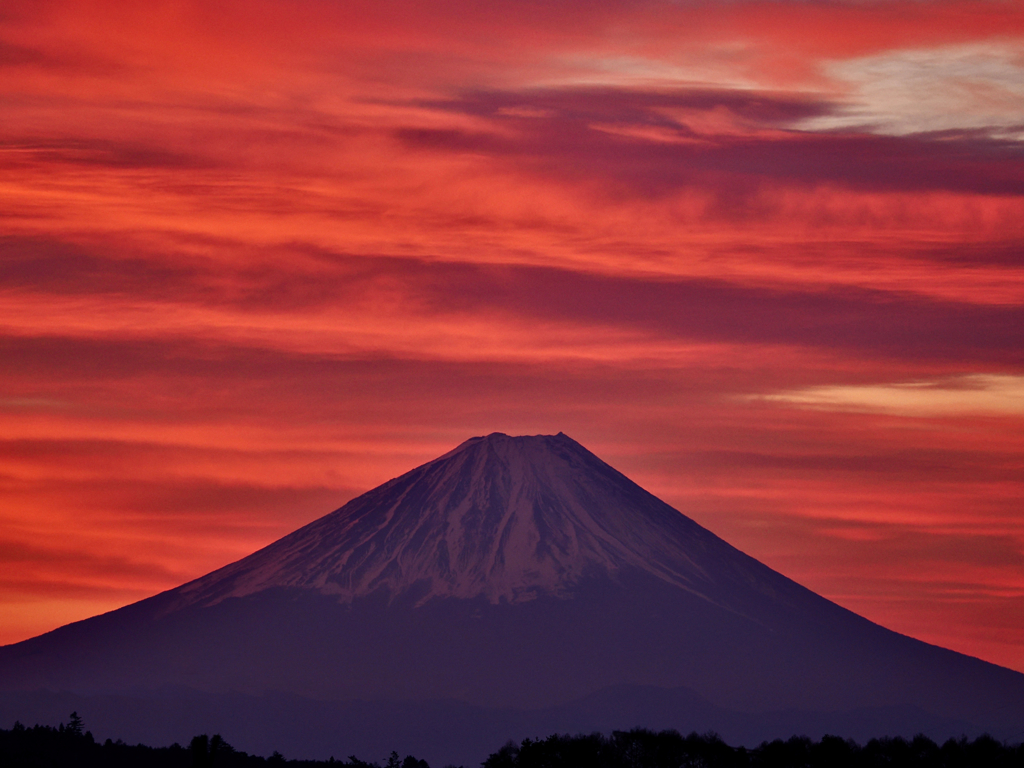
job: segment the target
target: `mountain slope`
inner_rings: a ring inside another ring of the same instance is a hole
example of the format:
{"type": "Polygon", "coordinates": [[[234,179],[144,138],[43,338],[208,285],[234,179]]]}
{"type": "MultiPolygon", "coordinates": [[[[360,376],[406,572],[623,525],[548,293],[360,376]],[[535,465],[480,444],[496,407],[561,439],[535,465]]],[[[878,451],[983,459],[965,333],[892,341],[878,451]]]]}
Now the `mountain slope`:
{"type": "Polygon", "coordinates": [[[347,603],[382,590],[393,598],[416,592],[418,605],[432,598],[484,598],[491,603],[521,603],[542,595],[569,597],[582,580],[644,574],[732,610],[743,610],[736,598],[750,590],[775,599],[792,598],[794,584],[749,558],[635,484],[563,434],[522,438],[496,434],[483,438],[473,438],[446,455],[385,484],[248,557],[178,589],[174,606],[211,605],[228,598],[249,596],[274,587],[309,589],[347,603]]]}
{"type": "Polygon", "coordinates": [[[0,650],[0,689],[65,689],[91,695],[182,686],[206,692],[283,693],[322,699],[393,701],[455,699],[481,706],[552,707],[614,686],[689,688],[719,707],[749,712],[819,712],[877,708],[928,713],[940,720],[1011,734],[1024,722],[1024,675],[890,632],[805,589],[735,549],[633,483],[565,435],[518,437],[496,434],[468,441],[452,451],[355,499],[339,509],[238,562],[153,598],[0,650]]]}

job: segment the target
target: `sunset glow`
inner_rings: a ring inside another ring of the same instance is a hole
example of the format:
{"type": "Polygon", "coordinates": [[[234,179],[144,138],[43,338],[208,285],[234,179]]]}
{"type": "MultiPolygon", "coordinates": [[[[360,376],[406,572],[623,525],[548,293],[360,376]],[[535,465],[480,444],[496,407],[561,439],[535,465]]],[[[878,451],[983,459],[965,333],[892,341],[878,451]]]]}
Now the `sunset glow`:
{"type": "Polygon", "coordinates": [[[0,645],[17,641],[178,585],[234,560],[475,435],[565,433],[728,542],[822,595],[897,631],[1024,672],[1024,4],[1007,0],[564,2],[112,2],[12,1],[0,11],[0,645]]]}

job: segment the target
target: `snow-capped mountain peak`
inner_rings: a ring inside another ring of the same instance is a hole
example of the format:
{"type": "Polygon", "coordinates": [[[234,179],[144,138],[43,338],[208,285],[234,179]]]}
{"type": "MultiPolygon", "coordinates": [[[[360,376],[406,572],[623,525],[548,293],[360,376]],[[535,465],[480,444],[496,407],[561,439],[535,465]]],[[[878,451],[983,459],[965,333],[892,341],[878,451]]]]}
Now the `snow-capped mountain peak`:
{"type": "Polygon", "coordinates": [[[246,558],[180,588],[180,598],[188,603],[210,604],[276,587],[304,587],[348,601],[384,589],[394,596],[414,590],[421,602],[432,597],[486,597],[490,602],[522,602],[543,594],[568,595],[582,579],[600,576],[615,578],[624,571],[639,570],[698,593],[708,593],[709,570],[702,561],[711,549],[732,548],[633,483],[566,435],[513,437],[498,433],[468,440],[450,452],[355,499],[344,506],[246,558]]]}

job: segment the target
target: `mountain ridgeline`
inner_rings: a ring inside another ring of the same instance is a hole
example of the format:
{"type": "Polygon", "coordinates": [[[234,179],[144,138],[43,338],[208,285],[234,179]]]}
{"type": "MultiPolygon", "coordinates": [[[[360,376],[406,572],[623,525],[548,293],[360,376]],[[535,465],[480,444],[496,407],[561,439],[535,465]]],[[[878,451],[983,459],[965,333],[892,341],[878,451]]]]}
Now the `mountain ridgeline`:
{"type": "MultiPolygon", "coordinates": [[[[340,728],[374,708],[401,708],[413,722],[449,721],[456,710],[484,738],[576,731],[643,726],[692,730],[708,724],[734,740],[767,739],[822,728],[858,738],[925,731],[936,738],[989,731],[1005,739],[1024,736],[1024,675],[891,632],[828,601],[747,556],[644,490],[565,435],[520,437],[496,434],[470,439],[447,454],[380,486],[257,552],[204,577],[133,605],[0,650],[0,688],[14,692],[49,691],[110,702],[122,696],[144,708],[179,697],[244,697],[248,727],[259,731],[261,704],[268,713],[282,697],[318,704],[340,728]],[[841,732],[841,722],[889,728],[889,733],[841,732]]],[[[424,747],[413,733],[401,748],[446,763],[445,738],[466,740],[451,730],[424,747]]],[[[240,730],[228,737],[249,746],[240,730]]]]}

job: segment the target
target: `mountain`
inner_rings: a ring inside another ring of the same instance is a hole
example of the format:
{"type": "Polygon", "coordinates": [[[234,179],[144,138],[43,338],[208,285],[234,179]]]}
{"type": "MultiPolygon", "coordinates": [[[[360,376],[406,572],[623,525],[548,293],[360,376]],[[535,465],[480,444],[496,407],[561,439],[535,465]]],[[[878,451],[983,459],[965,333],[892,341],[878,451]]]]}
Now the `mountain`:
{"type": "MultiPolygon", "coordinates": [[[[474,712],[502,733],[502,727],[561,728],[614,727],[615,720],[677,710],[680,731],[706,720],[743,738],[793,735],[773,728],[810,729],[857,720],[948,735],[989,730],[1003,738],[1024,738],[1024,675],[891,632],[828,601],[747,556],[632,482],[565,435],[522,437],[496,434],[470,439],[449,453],[380,486],[256,553],[188,584],[115,611],[0,649],[0,688],[25,702],[28,691],[51,690],[108,702],[124,696],[125,724],[145,701],[247,696],[247,728],[265,735],[281,714],[260,719],[258,702],[285,696],[311,710],[338,711],[337,728],[368,708],[398,706],[402,712],[474,712]]],[[[622,721],[623,728],[654,723],[622,721]]]]}

